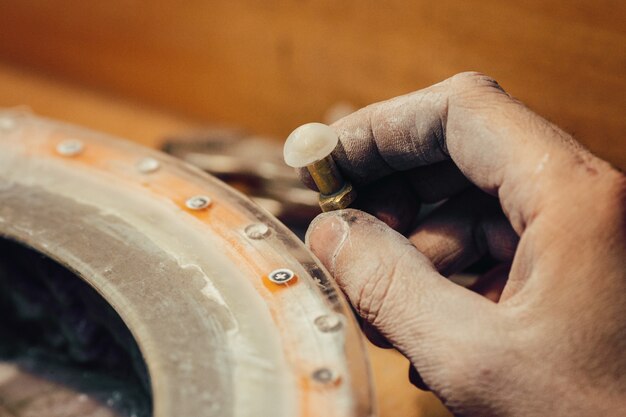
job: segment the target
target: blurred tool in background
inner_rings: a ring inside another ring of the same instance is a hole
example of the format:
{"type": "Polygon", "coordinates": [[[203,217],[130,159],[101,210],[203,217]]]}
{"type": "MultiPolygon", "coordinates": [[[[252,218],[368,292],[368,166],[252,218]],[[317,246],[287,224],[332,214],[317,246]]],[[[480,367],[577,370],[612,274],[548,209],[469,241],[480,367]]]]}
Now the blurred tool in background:
{"type": "Polygon", "coordinates": [[[278,142],[246,133],[242,130],[225,128],[214,128],[200,131],[181,137],[168,138],[163,147],[164,151],[189,163],[219,178],[247,196],[278,218],[301,237],[310,221],[320,212],[316,193],[304,187],[291,167],[285,165],[282,156],[282,145],[278,142]]]}
{"type": "MultiPolygon", "coordinates": [[[[294,169],[286,165],[283,159],[283,149],[282,142],[273,138],[263,137],[249,133],[242,129],[230,127],[213,127],[182,135],[166,137],[162,150],[187,162],[219,178],[243,193],[278,218],[302,238],[310,221],[321,212],[318,202],[317,194],[304,186],[298,178],[294,169]]],[[[348,102],[340,101],[327,110],[324,117],[324,122],[329,125],[357,109],[348,102]]]]}

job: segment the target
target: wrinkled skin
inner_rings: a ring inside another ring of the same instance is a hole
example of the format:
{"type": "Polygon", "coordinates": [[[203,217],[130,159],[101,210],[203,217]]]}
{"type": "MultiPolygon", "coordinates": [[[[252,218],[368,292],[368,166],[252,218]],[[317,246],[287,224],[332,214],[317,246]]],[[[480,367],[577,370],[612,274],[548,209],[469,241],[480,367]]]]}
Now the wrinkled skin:
{"type": "MultiPolygon", "coordinates": [[[[362,211],[351,209],[322,214],[312,222],[307,235],[308,245],[332,273],[364,323],[364,331],[372,341],[383,347],[393,345],[411,361],[410,379],[415,385],[432,389],[457,416],[617,416],[626,414],[626,177],[581,147],[572,137],[513,99],[493,80],[479,73],[462,73],[429,88],[362,109],[333,124],[341,139],[333,155],[343,173],[358,187],[362,211]],[[482,277],[473,291],[452,283],[445,276],[459,271],[486,253],[502,263],[482,277]],[[415,221],[420,201],[432,202],[447,200],[422,221],[415,221]]],[[[305,183],[312,185],[305,172],[300,172],[305,183]]]]}

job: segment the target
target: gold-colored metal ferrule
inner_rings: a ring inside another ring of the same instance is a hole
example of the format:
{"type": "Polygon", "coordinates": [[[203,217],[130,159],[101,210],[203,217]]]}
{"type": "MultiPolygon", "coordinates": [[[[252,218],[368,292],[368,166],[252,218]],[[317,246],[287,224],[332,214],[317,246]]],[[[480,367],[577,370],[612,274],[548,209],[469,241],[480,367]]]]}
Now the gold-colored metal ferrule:
{"type": "Polygon", "coordinates": [[[308,166],[307,168],[319,190],[319,204],[323,212],[325,212],[347,208],[356,198],[356,193],[351,184],[343,179],[332,157],[329,154],[327,157],[308,166]]]}

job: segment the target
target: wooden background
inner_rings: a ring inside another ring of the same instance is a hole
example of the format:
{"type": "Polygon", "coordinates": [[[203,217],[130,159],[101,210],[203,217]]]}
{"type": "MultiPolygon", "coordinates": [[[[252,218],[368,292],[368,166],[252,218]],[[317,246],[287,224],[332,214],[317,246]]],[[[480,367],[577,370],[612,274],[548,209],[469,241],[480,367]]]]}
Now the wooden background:
{"type": "Polygon", "coordinates": [[[400,1],[348,0],[237,0],[118,0],[96,1],[72,0],[0,0],[0,59],[168,109],[204,121],[222,121],[247,127],[256,132],[284,136],[301,123],[320,119],[326,108],[343,99],[359,106],[415,90],[464,70],[479,70],[496,78],[508,91],[579,138],[593,150],[621,167],[626,167],[626,23],[626,3],[622,0],[522,0],[513,1],[437,0],[400,1]]]}
{"type": "MultiPolygon", "coordinates": [[[[559,0],[477,1],[471,0],[363,1],[143,0],[82,1],[76,0],[0,0],[0,107],[24,105],[43,115],[55,117],[157,146],[163,136],[210,123],[227,123],[246,127],[255,132],[282,138],[301,123],[318,120],[330,106],[342,100],[360,106],[418,89],[464,70],[479,70],[496,78],[508,91],[573,134],[597,154],[626,169],[626,3],[622,0],[559,0]]],[[[382,417],[446,415],[435,399],[407,384],[407,362],[394,352],[370,348],[382,417]]]]}

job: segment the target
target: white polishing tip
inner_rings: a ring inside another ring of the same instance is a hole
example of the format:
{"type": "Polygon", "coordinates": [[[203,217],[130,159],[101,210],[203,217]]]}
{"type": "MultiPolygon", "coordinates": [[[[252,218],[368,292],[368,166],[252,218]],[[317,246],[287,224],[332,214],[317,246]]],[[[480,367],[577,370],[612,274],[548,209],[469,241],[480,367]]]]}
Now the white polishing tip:
{"type": "Polygon", "coordinates": [[[326,125],[321,123],[309,123],[301,126],[294,130],[288,137],[284,146],[284,159],[287,165],[296,168],[301,168],[321,160],[330,154],[335,148],[339,141],[338,136],[333,129],[326,125]]]}

